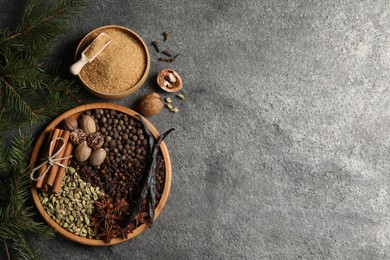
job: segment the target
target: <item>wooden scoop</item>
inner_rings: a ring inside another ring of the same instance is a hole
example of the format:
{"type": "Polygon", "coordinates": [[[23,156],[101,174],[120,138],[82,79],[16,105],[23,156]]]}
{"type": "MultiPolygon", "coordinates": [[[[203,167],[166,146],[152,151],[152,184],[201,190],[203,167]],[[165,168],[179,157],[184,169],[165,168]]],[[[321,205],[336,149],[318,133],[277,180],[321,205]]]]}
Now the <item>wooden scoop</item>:
{"type": "Polygon", "coordinates": [[[88,47],[82,52],[80,60],[79,60],[70,67],[70,72],[75,75],[79,74],[84,65],[93,61],[111,42],[111,38],[108,35],[104,33],[100,33],[88,47]]]}

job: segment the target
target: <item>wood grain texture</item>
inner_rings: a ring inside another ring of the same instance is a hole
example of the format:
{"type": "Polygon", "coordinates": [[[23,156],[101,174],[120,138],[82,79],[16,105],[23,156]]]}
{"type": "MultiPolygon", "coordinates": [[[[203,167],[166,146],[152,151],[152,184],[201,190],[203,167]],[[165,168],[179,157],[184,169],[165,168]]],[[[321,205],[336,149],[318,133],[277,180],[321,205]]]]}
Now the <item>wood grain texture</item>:
{"type": "MultiPolygon", "coordinates": [[[[38,156],[46,135],[53,128],[58,127],[65,118],[80,116],[84,111],[97,108],[108,109],[113,109],[121,112],[133,117],[136,120],[138,120],[136,112],[128,108],[119,105],[107,103],[95,103],[91,104],[83,105],[70,110],[64,113],[51,122],[40,135],[34,147],[30,161],[30,169],[34,168],[37,160],[39,160],[38,156]]],[[[32,197],[37,209],[48,224],[65,237],[75,242],[87,245],[96,246],[106,246],[121,243],[133,238],[146,230],[148,226],[147,224],[143,224],[128,235],[127,239],[112,239],[110,243],[106,243],[102,240],[90,239],[77,236],[67,231],[61,227],[53,220],[50,217],[44,209],[41,203],[36,189],[32,181],[31,188],[32,197]]],[[[165,205],[170,191],[171,181],[171,164],[168,149],[163,141],[160,146],[165,163],[165,184],[162,196],[155,211],[155,220],[159,216],[165,205]]],[[[144,118],[145,122],[152,133],[157,139],[160,135],[156,129],[148,120],[144,118]]]]}

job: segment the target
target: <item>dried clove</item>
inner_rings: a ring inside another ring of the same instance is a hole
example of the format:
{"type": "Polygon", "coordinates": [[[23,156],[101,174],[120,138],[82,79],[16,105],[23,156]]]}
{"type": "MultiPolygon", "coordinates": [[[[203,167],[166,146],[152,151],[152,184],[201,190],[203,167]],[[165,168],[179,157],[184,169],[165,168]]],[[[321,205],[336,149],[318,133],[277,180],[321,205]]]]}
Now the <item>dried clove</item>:
{"type": "Polygon", "coordinates": [[[172,57],[173,55],[167,50],[165,50],[161,52],[163,53],[163,54],[167,56],[172,57]]]}
{"type": "Polygon", "coordinates": [[[180,54],[176,54],[175,56],[171,58],[171,62],[177,61],[176,60],[179,55],[180,54]]]}
{"type": "Polygon", "coordinates": [[[168,59],[164,57],[159,57],[158,60],[161,61],[167,62],[171,62],[171,59],[168,59]]]}
{"type": "Polygon", "coordinates": [[[158,42],[157,41],[153,41],[152,44],[154,47],[157,53],[158,52],[159,54],[160,51],[158,46],[158,42]]]}
{"type": "Polygon", "coordinates": [[[165,31],[164,33],[163,31],[164,40],[165,42],[168,38],[169,32],[165,31]]]}

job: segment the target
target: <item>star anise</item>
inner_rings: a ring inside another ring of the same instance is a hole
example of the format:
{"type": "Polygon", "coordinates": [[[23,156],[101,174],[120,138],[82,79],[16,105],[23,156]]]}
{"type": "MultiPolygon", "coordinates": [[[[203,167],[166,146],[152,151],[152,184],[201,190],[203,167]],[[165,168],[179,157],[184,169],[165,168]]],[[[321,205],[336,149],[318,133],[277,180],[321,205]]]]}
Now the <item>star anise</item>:
{"type": "Polygon", "coordinates": [[[121,216],[129,210],[129,205],[126,199],[125,198],[121,198],[123,199],[117,200],[116,204],[113,209],[113,212],[121,216]]]}
{"type": "Polygon", "coordinates": [[[108,207],[113,207],[112,203],[110,198],[104,197],[102,198],[101,198],[97,201],[95,203],[95,209],[104,209],[108,207]]]}
{"type": "Polygon", "coordinates": [[[95,212],[94,216],[102,220],[100,221],[104,223],[106,224],[113,225],[114,225],[117,220],[121,220],[124,218],[113,212],[113,208],[109,207],[104,208],[106,209],[100,209],[95,212]]]}
{"type": "Polygon", "coordinates": [[[100,228],[100,224],[102,220],[103,219],[99,219],[93,216],[88,217],[90,218],[90,224],[88,226],[92,228],[95,234],[99,233],[98,232],[99,226],[100,228]]]}
{"type": "Polygon", "coordinates": [[[117,238],[117,232],[113,227],[112,225],[105,225],[104,227],[99,230],[102,231],[98,233],[97,236],[102,239],[107,243],[109,243],[111,239],[117,238]]]}
{"type": "Polygon", "coordinates": [[[148,216],[148,213],[144,212],[139,212],[141,213],[138,213],[134,219],[135,219],[135,226],[137,227],[147,222],[146,218],[144,217],[148,216]]]}
{"type": "Polygon", "coordinates": [[[133,223],[127,227],[123,227],[119,226],[117,227],[118,229],[117,237],[120,238],[127,238],[128,236],[128,234],[133,233],[131,232],[135,229],[135,225],[133,223]]]}

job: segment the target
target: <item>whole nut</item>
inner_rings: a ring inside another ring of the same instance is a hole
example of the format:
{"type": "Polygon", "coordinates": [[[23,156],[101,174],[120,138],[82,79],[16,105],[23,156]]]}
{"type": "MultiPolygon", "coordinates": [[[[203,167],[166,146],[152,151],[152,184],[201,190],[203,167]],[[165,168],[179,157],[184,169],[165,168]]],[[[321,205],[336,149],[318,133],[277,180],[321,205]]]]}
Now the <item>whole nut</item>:
{"type": "Polygon", "coordinates": [[[148,94],[141,98],[139,102],[139,109],[142,115],[149,116],[157,114],[162,110],[164,104],[161,100],[160,95],[154,92],[149,94],[148,94]]]}
{"type": "Polygon", "coordinates": [[[64,126],[68,131],[72,131],[78,128],[78,123],[76,119],[74,118],[65,118],[63,121],[64,126]]]}
{"type": "Polygon", "coordinates": [[[78,162],[82,162],[86,161],[90,157],[92,150],[89,146],[88,146],[86,141],[82,142],[84,143],[78,145],[75,150],[74,152],[74,156],[75,158],[78,162]]]}
{"type": "Polygon", "coordinates": [[[106,156],[106,151],[102,148],[95,150],[90,156],[88,161],[91,166],[98,166],[102,164],[106,156]]]}
{"type": "Polygon", "coordinates": [[[94,120],[91,116],[85,115],[84,115],[80,118],[79,123],[79,127],[84,131],[87,136],[92,133],[96,132],[96,124],[94,120]]]}

